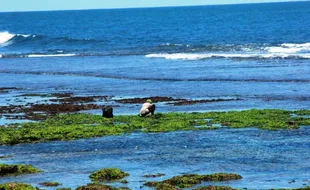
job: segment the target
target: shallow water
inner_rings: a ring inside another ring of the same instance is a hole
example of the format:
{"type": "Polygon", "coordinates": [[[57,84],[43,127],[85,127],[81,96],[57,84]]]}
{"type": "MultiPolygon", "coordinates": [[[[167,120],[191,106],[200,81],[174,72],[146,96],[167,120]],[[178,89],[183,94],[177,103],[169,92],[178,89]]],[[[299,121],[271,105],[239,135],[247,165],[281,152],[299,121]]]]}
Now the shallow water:
{"type": "MultiPolygon", "coordinates": [[[[129,114],[138,114],[141,104],[119,104],[114,99],[156,96],[164,96],[197,100],[224,98],[238,98],[242,100],[174,106],[163,103],[156,104],[157,112],[196,112],[254,109],[309,109],[310,93],[310,64],[309,1],[297,3],[271,3],[265,4],[168,8],[38,12],[20,13],[0,13],[0,87],[15,87],[20,89],[7,92],[0,92],[0,106],[13,104],[40,103],[45,99],[38,97],[26,98],[17,96],[27,93],[38,93],[45,94],[71,92],[78,96],[109,96],[108,101],[103,101],[99,104],[119,106],[114,108],[114,115],[129,114]]],[[[0,146],[0,154],[8,154],[14,156],[7,159],[1,159],[0,163],[14,163],[31,164],[43,170],[45,173],[15,177],[1,178],[0,182],[20,181],[36,185],[40,182],[49,181],[57,181],[70,188],[89,183],[88,174],[102,167],[118,167],[130,173],[128,187],[138,190],[143,183],[141,175],[151,173],[165,173],[164,179],[183,173],[200,173],[229,172],[240,173],[244,179],[223,184],[229,186],[253,189],[289,187],[300,187],[304,184],[309,185],[310,176],[309,147],[310,132],[308,127],[296,130],[264,131],[253,129],[222,129],[214,131],[195,131],[149,134],[136,133],[128,135],[64,142],[55,142],[6,146],[0,146]]],[[[0,116],[0,125],[16,122],[0,116]]],[[[87,112],[101,115],[101,110],[92,110],[87,112]]]]}
{"type": "Polygon", "coordinates": [[[133,189],[139,189],[144,180],[153,180],[141,177],[145,174],[163,173],[167,175],[154,180],[161,180],[185,173],[193,173],[206,174],[218,172],[226,172],[237,173],[243,176],[242,180],[219,183],[211,183],[231,186],[238,188],[261,189],[276,188],[300,187],[304,184],[310,185],[310,146],[309,139],[310,127],[303,127],[297,130],[268,131],[255,129],[223,129],[211,131],[194,131],[146,134],[142,133],[137,133],[126,135],[65,142],[54,142],[8,146],[0,146],[0,152],[13,157],[1,160],[5,163],[16,163],[31,164],[45,172],[37,174],[1,178],[1,182],[19,181],[36,185],[41,182],[48,181],[56,181],[62,183],[64,187],[76,187],[90,182],[88,177],[90,173],[101,168],[110,167],[117,167],[131,174],[126,179],[130,182],[127,186],[133,189]]]}

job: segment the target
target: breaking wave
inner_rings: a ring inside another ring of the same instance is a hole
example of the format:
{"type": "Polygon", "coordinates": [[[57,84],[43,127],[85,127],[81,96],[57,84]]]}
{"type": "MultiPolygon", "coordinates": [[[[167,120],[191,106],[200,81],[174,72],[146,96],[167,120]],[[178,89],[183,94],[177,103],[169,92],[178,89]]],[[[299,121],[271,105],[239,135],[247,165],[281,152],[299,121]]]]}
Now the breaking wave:
{"type": "Polygon", "coordinates": [[[235,54],[217,53],[219,54],[213,53],[200,54],[180,53],[169,54],[163,53],[159,53],[161,54],[149,54],[145,56],[148,58],[161,58],[175,60],[197,60],[215,58],[221,58],[242,59],[310,59],[310,53],[306,54],[235,54]]]}
{"type": "Polygon", "coordinates": [[[243,59],[310,59],[310,43],[297,44],[289,43],[285,43],[277,46],[273,46],[261,45],[262,46],[254,45],[243,45],[245,46],[239,45],[234,46],[232,45],[227,45],[222,47],[220,46],[213,46],[203,49],[199,48],[205,52],[198,52],[192,51],[194,52],[174,53],[156,53],[148,54],[144,57],[151,58],[161,58],[175,60],[197,60],[215,58],[220,58],[243,59]]]}
{"type": "Polygon", "coordinates": [[[15,34],[11,34],[7,32],[0,32],[0,47],[3,47],[9,45],[9,41],[15,36],[15,34]]]}
{"type": "Polygon", "coordinates": [[[119,56],[142,55],[148,58],[161,58],[175,60],[196,60],[217,58],[228,59],[310,59],[310,42],[297,44],[298,43],[266,44],[193,44],[171,43],[160,43],[156,45],[152,44],[141,44],[134,47],[123,42],[113,42],[113,44],[106,43],[106,41],[98,39],[76,39],[68,37],[53,37],[41,35],[29,34],[15,34],[5,31],[0,33],[0,58],[25,58],[48,57],[88,56],[119,56]]]}

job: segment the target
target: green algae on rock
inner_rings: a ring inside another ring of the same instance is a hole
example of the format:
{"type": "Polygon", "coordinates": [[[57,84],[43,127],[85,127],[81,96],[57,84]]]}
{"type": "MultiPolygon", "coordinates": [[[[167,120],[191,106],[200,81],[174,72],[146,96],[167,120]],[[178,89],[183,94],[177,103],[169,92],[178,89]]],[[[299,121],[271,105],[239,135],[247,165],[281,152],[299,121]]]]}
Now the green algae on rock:
{"type": "Polygon", "coordinates": [[[131,115],[127,115],[116,116],[112,119],[102,119],[101,115],[83,114],[67,114],[54,116],[40,122],[31,122],[13,125],[9,127],[0,127],[0,145],[39,142],[59,140],[72,140],[84,138],[101,137],[111,135],[118,135],[126,133],[131,133],[136,131],[147,132],[163,132],[187,130],[210,130],[210,127],[198,127],[201,126],[219,126],[231,128],[240,128],[253,127],[261,129],[273,130],[286,129],[296,129],[302,126],[310,126],[310,117],[303,117],[310,114],[310,110],[287,111],[285,110],[257,110],[220,112],[192,113],[158,113],[153,116],[143,118],[131,115]]]}
{"type": "Polygon", "coordinates": [[[30,185],[21,183],[15,183],[11,182],[13,183],[0,184],[0,190],[36,190],[39,188],[35,188],[30,185]]]}
{"type": "Polygon", "coordinates": [[[230,187],[224,186],[202,186],[204,187],[200,187],[193,189],[196,190],[235,190],[235,189],[230,187]]]}
{"type": "Polygon", "coordinates": [[[17,175],[26,174],[37,173],[41,171],[35,168],[30,165],[16,165],[0,164],[0,177],[2,176],[13,175],[17,175]]]}
{"type": "Polygon", "coordinates": [[[56,187],[62,185],[60,183],[56,182],[41,182],[43,183],[39,183],[39,185],[47,187],[56,187]]]}
{"type": "Polygon", "coordinates": [[[90,179],[93,181],[105,181],[118,180],[123,178],[127,176],[129,176],[129,174],[120,170],[121,169],[113,168],[105,168],[94,172],[90,175],[90,179]]]}
{"type": "Polygon", "coordinates": [[[149,178],[153,178],[158,177],[165,176],[165,174],[159,173],[155,174],[146,174],[141,177],[149,178]]]}
{"type": "Polygon", "coordinates": [[[154,187],[157,189],[158,189],[159,185],[166,184],[176,187],[183,188],[189,188],[201,183],[204,181],[225,181],[242,179],[242,176],[241,176],[237,174],[217,173],[213,174],[204,175],[192,174],[187,174],[179,176],[175,176],[169,179],[159,182],[148,182],[144,184],[145,186],[154,187]]]}
{"type": "Polygon", "coordinates": [[[157,190],[178,190],[180,189],[175,186],[169,184],[163,183],[159,184],[154,188],[157,190]]]}
{"type": "Polygon", "coordinates": [[[100,184],[96,183],[91,183],[84,186],[81,186],[75,189],[78,190],[128,190],[130,189],[126,187],[122,187],[118,188],[107,185],[100,184]]]}
{"type": "Polygon", "coordinates": [[[125,184],[130,183],[126,180],[122,180],[118,182],[125,184]]]}

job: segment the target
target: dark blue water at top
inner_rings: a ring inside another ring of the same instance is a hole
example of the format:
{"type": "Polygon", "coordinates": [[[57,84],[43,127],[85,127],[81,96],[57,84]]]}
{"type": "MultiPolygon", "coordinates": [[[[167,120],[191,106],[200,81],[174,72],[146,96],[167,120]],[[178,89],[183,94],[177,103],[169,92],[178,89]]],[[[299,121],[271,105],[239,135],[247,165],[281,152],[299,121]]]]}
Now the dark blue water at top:
{"type": "Polygon", "coordinates": [[[202,53],[220,53],[225,55],[232,52],[245,53],[254,52],[256,56],[262,53],[290,53],[294,57],[309,58],[309,54],[300,57],[299,53],[309,53],[310,24],[310,2],[296,2],[290,3],[249,4],[243,5],[208,6],[131,9],[99,10],[69,11],[0,13],[0,54],[4,57],[27,56],[31,54],[73,54],[81,56],[86,55],[143,55],[159,53],[191,53],[195,52],[202,53]]]}

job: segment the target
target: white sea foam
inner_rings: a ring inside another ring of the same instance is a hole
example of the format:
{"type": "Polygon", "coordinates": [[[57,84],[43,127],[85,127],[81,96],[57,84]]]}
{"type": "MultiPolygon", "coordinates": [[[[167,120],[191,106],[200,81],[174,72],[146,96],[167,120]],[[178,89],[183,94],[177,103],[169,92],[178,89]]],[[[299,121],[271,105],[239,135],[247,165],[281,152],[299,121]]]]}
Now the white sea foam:
{"type": "MultiPolygon", "coordinates": [[[[4,32],[0,32],[0,47],[3,47],[11,44],[10,40],[14,38],[15,36],[22,37],[26,38],[31,36],[31,35],[19,34],[12,34],[6,31],[4,32]]],[[[35,35],[32,35],[33,36],[31,37],[35,37],[35,35]]]]}
{"type": "Polygon", "coordinates": [[[16,35],[14,34],[10,34],[10,33],[6,31],[7,32],[0,32],[0,47],[2,47],[8,45],[9,40],[10,40],[16,35]]]}
{"type": "MultiPolygon", "coordinates": [[[[17,36],[21,36],[26,38],[31,36],[31,35],[18,34],[17,35],[17,36]]],[[[36,36],[34,35],[32,36],[34,37],[36,36]]]]}
{"type": "Polygon", "coordinates": [[[161,53],[163,54],[149,54],[144,57],[151,58],[161,58],[175,60],[197,60],[213,58],[238,58],[242,59],[259,58],[267,59],[276,58],[298,58],[309,59],[310,57],[310,53],[304,54],[288,54],[280,53],[282,54],[276,53],[268,53],[264,54],[260,53],[259,54],[254,53],[250,54],[249,53],[239,54],[216,53],[195,54],[185,53],[174,53],[170,54],[166,53],[161,53]]]}
{"type": "Polygon", "coordinates": [[[158,58],[173,59],[194,60],[204,59],[213,58],[253,58],[258,56],[255,54],[237,54],[213,53],[199,54],[181,53],[175,53],[173,54],[149,54],[145,56],[148,58],[158,58]]]}
{"type": "Polygon", "coordinates": [[[288,53],[292,54],[297,53],[306,53],[310,52],[310,43],[297,44],[289,43],[283,43],[285,44],[281,44],[281,46],[268,47],[264,49],[271,53],[288,53]]]}
{"type": "Polygon", "coordinates": [[[65,57],[74,56],[77,54],[31,54],[26,57],[32,58],[41,57],[65,57]]]}

